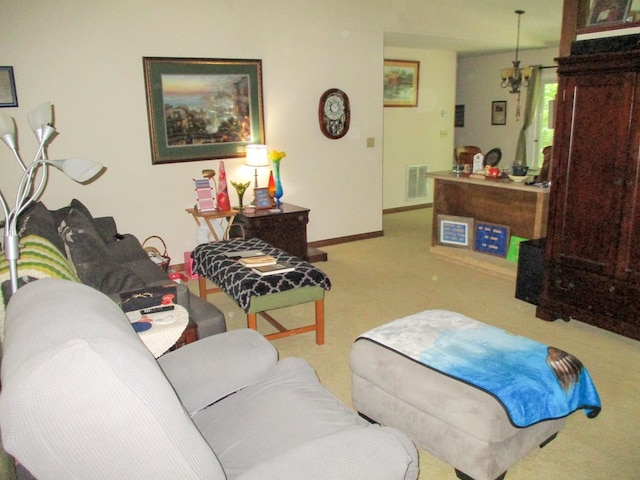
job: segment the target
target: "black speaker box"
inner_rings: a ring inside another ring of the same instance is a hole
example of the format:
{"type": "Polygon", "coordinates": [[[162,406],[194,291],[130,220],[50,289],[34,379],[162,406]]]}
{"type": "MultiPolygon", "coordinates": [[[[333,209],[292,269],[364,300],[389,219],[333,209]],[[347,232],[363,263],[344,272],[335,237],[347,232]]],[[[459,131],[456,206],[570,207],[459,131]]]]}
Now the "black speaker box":
{"type": "Polygon", "coordinates": [[[520,243],[515,296],[518,299],[525,301],[534,305],[538,305],[538,299],[541,291],[543,272],[543,256],[545,239],[526,240],[520,243]]]}

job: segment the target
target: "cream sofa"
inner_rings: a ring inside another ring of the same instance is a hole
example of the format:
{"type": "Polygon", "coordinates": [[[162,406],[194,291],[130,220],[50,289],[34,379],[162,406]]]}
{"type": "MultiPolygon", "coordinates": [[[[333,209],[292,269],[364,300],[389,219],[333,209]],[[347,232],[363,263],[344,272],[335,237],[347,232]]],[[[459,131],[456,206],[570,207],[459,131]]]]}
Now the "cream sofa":
{"type": "Polygon", "coordinates": [[[6,316],[4,354],[1,371],[0,426],[4,447],[35,479],[134,479],[343,480],[415,480],[418,475],[417,451],[409,439],[397,430],[369,424],[331,395],[319,382],[311,366],[299,357],[279,360],[275,348],[258,333],[244,328],[210,336],[154,359],[117,305],[101,292],[82,284],[58,279],[43,279],[25,285],[10,299],[6,316]]]}

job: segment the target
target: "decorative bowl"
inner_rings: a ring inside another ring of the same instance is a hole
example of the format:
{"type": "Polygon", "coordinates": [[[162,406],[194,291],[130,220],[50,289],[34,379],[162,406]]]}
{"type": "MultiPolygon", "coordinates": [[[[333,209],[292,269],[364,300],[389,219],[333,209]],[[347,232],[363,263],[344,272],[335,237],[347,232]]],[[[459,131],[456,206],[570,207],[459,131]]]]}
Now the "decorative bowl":
{"type": "Polygon", "coordinates": [[[519,176],[510,174],[507,176],[514,182],[520,183],[525,181],[530,177],[527,175],[519,176]]]}

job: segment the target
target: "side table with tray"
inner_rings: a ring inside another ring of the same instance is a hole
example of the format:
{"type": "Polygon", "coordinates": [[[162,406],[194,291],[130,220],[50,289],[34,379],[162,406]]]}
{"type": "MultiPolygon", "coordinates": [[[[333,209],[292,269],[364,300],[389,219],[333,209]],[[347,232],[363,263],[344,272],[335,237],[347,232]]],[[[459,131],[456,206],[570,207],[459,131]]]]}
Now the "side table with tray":
{"type": "Polygon", "coordinates": [[[163,305],[149,309],[153,313],[148,313],[147,309],[128,311],[126,314],[141,339],[156,358],[170,350],[195,341],[197,332],[195,323],[190,321],[187,310],[180,305],[163,305]]]}

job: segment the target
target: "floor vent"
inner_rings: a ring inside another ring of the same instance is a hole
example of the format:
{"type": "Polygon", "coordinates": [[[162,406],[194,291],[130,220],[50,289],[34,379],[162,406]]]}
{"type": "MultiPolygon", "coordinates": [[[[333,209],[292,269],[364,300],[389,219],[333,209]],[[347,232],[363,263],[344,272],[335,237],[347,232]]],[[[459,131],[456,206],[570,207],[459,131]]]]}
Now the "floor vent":
{"type": "Polygon", "coordinates": [[[427,165],[407,165],[406,180],[406,196],[407,200],[420,199],[427,197],[427,181],[426,174],[428,169],[427,165]]]}

